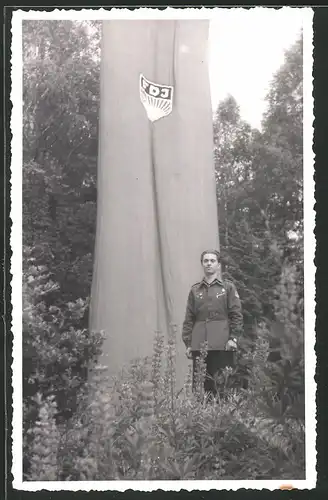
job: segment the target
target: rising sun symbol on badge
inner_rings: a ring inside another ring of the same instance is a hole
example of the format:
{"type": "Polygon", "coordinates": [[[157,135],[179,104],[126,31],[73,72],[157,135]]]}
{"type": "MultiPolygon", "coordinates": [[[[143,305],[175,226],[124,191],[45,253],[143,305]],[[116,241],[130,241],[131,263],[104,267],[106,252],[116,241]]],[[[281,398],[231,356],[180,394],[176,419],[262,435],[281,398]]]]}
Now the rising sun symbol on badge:
{"type": "Polygon", "coordinates": [[[140,78],[140,98],[145,108],[149,120],[153,122],[170,114],[172,110],[173,100],[173,86],[167,85],[161,85],[147,80],[141,73],[140,78]]]}

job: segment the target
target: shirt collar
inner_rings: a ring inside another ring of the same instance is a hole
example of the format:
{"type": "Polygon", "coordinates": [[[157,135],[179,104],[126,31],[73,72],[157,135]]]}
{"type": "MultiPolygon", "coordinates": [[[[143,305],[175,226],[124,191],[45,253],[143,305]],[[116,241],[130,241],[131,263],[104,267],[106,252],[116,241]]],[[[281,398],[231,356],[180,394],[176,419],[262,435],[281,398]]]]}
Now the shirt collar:
{"type": "Polygon", "coordinates": [[[208,283],[205,278],[205,276],[200,283],[200,286],[204,286],[209,287],[215,284],[223,285],[221,284],[223,284],[221,280],[219,278],[215,278],[211,283],[208,283]]]}

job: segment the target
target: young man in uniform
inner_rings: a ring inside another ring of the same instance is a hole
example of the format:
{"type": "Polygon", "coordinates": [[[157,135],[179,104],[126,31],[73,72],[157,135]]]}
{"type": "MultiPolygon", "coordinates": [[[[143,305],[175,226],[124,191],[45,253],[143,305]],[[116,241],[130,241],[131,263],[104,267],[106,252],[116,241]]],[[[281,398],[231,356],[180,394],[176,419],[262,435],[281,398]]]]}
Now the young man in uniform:
{"type": "Polygon", "coordinates": [[[234,284],[229,281],[221,279],[219,274],[220,268],[220,253],[215,250],[205,250],[201,255],[201,261],[204,271],[204,279],[192,286],[188,298],[185,319],[183,325],[182,338],[187,349],[187,357],[193,359],[193,372],[195,376],[196,359],[200,354],[201,345],[206,341],[208,351],[206,359],[206,368],[207,374],[204,386],[205,391],[216,395],[216,390],[214,378],[223,368],[234,365],[234,356],[238,346],[238,338],[241,334],[243,329],[243,319],[240,299],[234,284]]]}

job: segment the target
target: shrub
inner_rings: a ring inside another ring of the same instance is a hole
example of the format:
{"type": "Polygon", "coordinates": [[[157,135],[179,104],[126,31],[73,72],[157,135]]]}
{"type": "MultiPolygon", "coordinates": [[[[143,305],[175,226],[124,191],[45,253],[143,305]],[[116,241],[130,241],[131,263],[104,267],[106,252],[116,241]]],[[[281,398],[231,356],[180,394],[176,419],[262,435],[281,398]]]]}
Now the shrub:
{"type": "Polygon", "coordinates": [[[104,369],[96,369],[88,388],[81,394],[79,408],[75,415],[61,427],[56,466],[52,472],[61,480],[116,480],[120,479],[159,480],[202,479],[292,479],[304,477],[304,422],[290,417],[281,420],[281,415],[272,414],[272,408],[266,405],[262,391],[256,393],[255,388],[244,390],[227,389],[225,397],[220,400],[209,400],[198,392],[190,393],[190,376],[182,391],[173,391],[170,381],[174,380],[174,373],[169,376],[167,372],[174,358],[174,347],[163,346],[163,339],[157,336],[153,359],[137,360],[114,381],[106,378],[104,369]],[[157,376],[152,380],[156,364],[157,376]],[[170,352],[171,360],[164,356],[170,352]]]}
{"type": "MultiPolygon", "coordinates": [[[[48,305],[53,301],[53,297],[59,288],[58,284],[53,282],[50,274],[44,266],[37,265],[30,249],[25,247],[25,267],[23,279],[23,387],[24,409],[24,433],[35,427],[41,402],[36,397],[39,393],[45,400],[52,395],[57,406],[53,417],[59,422],[66,419],[73,414],[76,408],[77,394],[86,381],[88,364],[100,351],[102,336],[97,333],[90,333],[85,329],[79,327],[88,305],[87,301],[78,300],[60,308],[54,305],[48,305]]],[[[32,435],[26,434],[24,452],[24,468],[27,473],[30,458],[29,445],[32,439],[32,435]]]]}
{"type": "Polygon", "coordinates": [[[35,401],[38,406],[38,418],[35,423],[34,427],[28,430],[28,434],[32,436],[30,451],[30,466],[29,479],[37,481],[50,480],[54,481],[58,479],[57,456],[59,437],[59,431],[57,428],[55,419],[56,409],[56,403],[53,396],[50,396],[44,400],[39,392],[35,397],[35,401]]]}
{"type": "MultiPolygon", "coordinates": [[[[247,349],[247,340],[241,341],[238,367],[226,369],[218,382],[224,385],[224,397],[212,400],[203,393],[205,345],[198,363],[195,392],[191,391],[191,372],[187,373],[185,384],[181,390],[176,387],[175,330],[173,326],[167,344],[159,332],[155,333],[153,357],[144,359],[136,359],[115,378],[108,378],[105,367],[95,367],[87,383],[76,385],[78,405],[71,417],[61,420],[56,417],[55,400],[44,397],[33,401],[39,418],[26,434],[25,447],[30,458],[30,468],[26,478],[32,480],[37,478],[67,480],[129,480],[230,479],[303,479],[305,469],[304,432],[304,389],[303,336],[301,315],[296,313],[294,271],[285,265],[277,292],[276,323],[263,322],[259,325],[254,349],[247,349]],[[279,359],[269,360],[276,347],[272,347],[272,336],[279,334],[279,359]],[[240,382],[246,376],[249,382],[246,390],[240,382]]],[[[53,324],[44,323],[44,310],[33,323],[48,336],[47,345],[33,338],[40,353],[35,377],[40,388],[45,389],[44,369],[54,362],[49,353],[44,353],[45,348],[56,335],[53,324]]],[[[69,388],[72,378],[69,368],[75,358],[69,350],[68,365],[63,364],[61,385],[55,386],[56,377],[47,387],[57,395],[58,387],[69,388]]],[[[72,328],[72,337],[79,347],[78,333],[72,328]]],[[[64,358],[60,349],[55,355],[64,358]]],[[[70,304],[69,311],[77,311],[70,304]]],[[[81,354],[78,346],[76,357],[81,354]]]]}

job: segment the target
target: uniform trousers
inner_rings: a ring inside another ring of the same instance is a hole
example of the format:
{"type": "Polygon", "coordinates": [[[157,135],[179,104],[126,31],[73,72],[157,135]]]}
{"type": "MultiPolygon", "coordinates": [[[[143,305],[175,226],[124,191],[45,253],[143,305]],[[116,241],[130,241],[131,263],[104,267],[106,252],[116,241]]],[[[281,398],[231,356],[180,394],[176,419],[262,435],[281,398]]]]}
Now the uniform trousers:
{"type": "MultiPolygon", "coordinates": [[[[219,386],[218,388],[215,378],[219,376],[222,372],[224,368],[229,367],[234,367],[236,359],[235,361],[236,351],[227,351],[209,350],[205,359],[206,368],[206,372],[204,384],[204,388],[205,392],[212,394],[213,396],[217,395],[218,390],[222,395],[222,390],[219,386]]],[[[200,357],[200,351],[192,351],[193,363],[193,389],[195,389],[195,378],[197,371],[197,358],[200,357]]]]}

